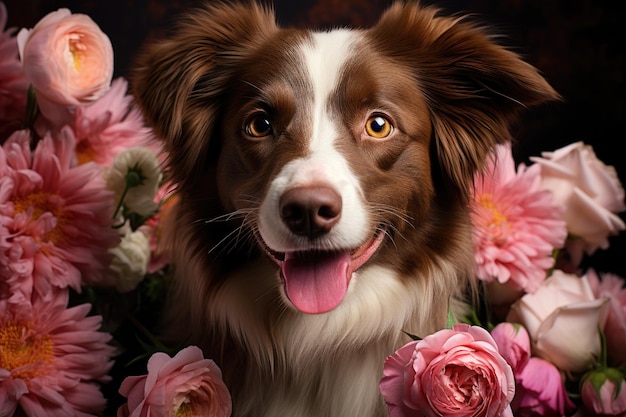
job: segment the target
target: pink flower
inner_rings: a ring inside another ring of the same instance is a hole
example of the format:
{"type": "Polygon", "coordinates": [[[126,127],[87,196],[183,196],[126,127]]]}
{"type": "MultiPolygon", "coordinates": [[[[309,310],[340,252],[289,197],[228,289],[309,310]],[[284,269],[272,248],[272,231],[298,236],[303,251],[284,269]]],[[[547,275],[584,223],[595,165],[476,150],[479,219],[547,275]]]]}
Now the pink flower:
{"type": "Polygon", "coordinates": [[[612,368],[604,368],[589,373],[583,377],[581,388],[581,397],[585,408],[595,416],[626,416],[626,382],[623,374],[616,369],[612,368]]]}
{"type": "Polygon", "coordinates": [[[108,269],[112,256],[107,250],[117,245],[119,238],[111,223],[114,204],[112,193],[106,189],[101,169],[93,163],[79,166],[72,166],[74,142],[71,130],[65,128],[58,137],[47,136],[38,142],[36,149],[31,153],[28,131],[19,131],[11,136],[0,150],[0,224],[6,229],[0,242],[0,278],[13,288],[11,302],[28,302],[33,290],[46,297],[52,287],[64,288],[69,286],[80,292],[82,283],[95,284],[109,284],[114,282],[114,272],[108,269]]]}
{"type": "Polygon", "coordinates": [[[151,130],[146,127],[139,111],[134,105],[132,96],[127,94],[128,82],[122,78],[117,78],[113,82],[109,91],[90,105],[76,107],[71,125],[76,135],[76,151],[79,163],[93,161],[102,166],[109,166],[117,154],[129,148],[139,146],[147,146],[151,137],[151,130]]]}
{"type": "Polygon", "coordinates": [[[0,3],[0,144],[8,137],[11,132],[20,128],[23,123],[26,109],[26,95],[28,87],[28,83],[23,73],[21,64],[19,58],[17,42],[13,35],[15,31],[11,29],[5,31],[7,20],[7,11],[4,3],[0,3]]]}
{"type": "Polygon", "coordinates": [[[513,369],[515,374],[524,367],[528,361],[531,355],[531,351],[530,338],[526,329],[521,325],[516,323],[502,322],[495,326],[491,333],[498,347],[501,354],[513,369]]]}
{"type": "Polygon", "coordinates": [[[533,354],[552,362],[562,371],[581,372],[588,370],[599,356],[601,347],[598,328],[604,325],[608,309],[608,299],[596,299],[585,276],[580,277],[555,270],[551,275],[534,294],[527,294],[513,304],[506,321],[522,323],[530,335],[533,354]]]}
{"type": "Polygon", "coordinates": [[[499,145],[484,175],[476,177],[471,205],[472,222],[474,227],[473,236],[478,277],[487,282],[499,282],[520,291],[535,292],[545,277],[547,272],[554,264],[553,251],[563,245],[567,234],[565,223],[561,218],[562,209],[553,202],[550,192],[541,189],[539,168],[520,165],[516,173],[510,145],[499,145]]]}
{"type": "Polygon", "coordinates": [[[625,193],[614,167],[606,165],[598,159],[592,147],[581,142],[577,142],[552,152],[544,152],[541,157],[531,157],[532,161],[540,167],[542,188],[553,191],[556,201],[565,208],[564,216],[569,233],[581,239],[582,245],[577,244],[578,240],[569,240],[567,245],[572,255],[575,264],[579,263],[582,256],[582,250],[589,254],[600,248],[606,249],[609,244],[608,237],[626,229],[624,222],[615,214],[626,209],[624,202],[625,193]]]}
{"type": "Polygon", "coordinates": [[[624,279],[614,274],[606,273],[600,274],[601,280],[594,270],[589,270],[586,275],[594,294],[596,298],[609,298],[609,309],[607,318],[603,328],[606,341],[608,363],[615,366],[626,365],[626,289],[624,286],[624,279]]]}
{"type": "Polygon", "coordinates": [[[53,296],[48,302],[36,296],[32,303],[12,304],[0,299],[0,415],[11,416],[19,406],[25,415],[43,417],[100,415],[106,403],[97,383],[109,381],[108,373],[112,365],[111,359],[116,352],[108,343],[112,337],[107,333],[99,332],[101,321],[99,316],[87,316],[91,306],[87,304],[67,308],[68,291],[54,290],[53,296]]]}
{"type": "Polygon", "coordinates": [[[410,342],[385,360],[383,371],[384,375],[380,382],[380,390],[388,407],[390,417],[453,416],[491,416],[510,415],[509,405],[515,393],[515,383],[512,370],[498,351],[498,347],[489,332],[480,327],[458,324],[451,329],[444,329],[428,336],[422,340],[410,342]]]}
{"type": "Polygon", "coordinates": [[[542,416],[547,417],[561,417],[574,410],[575,406],[567,394],[562,377],[558,369],[551,363],[536,357],[531,357],[526,365],[520,371],[515,373],[516,382],[516,393],[511,405],[515,416],[522,417],[542,416]]]}
{"type": "Polygon", "coordinates": [[[89,16],[82,14],[73,14],[67,9],[60,9],[47,15],[30,30],[22,29],[17,36],[17,41],[25,75],[36,91],[37,99],[42,114],[58,127],[69,122],[70,114],[66,109],[97,99],[109,89],[113,73],[113,49],[109,39],[89,16]]]}
{"type": "Polygon", "coordinates": [[[221,371],[212,360],[204,359],[201,350],[194,345],[181,350],[172,358],[165,353],[159,352],[152,355],[147,364],[148,375],[127,377],[122,383],[119,391],[129,402],[118,409],[118,417],[172,417],[180,415],[192,415],[200,417],[228,417],[231,413],[231,399],[230,394],[222,379],[221,371]]]}

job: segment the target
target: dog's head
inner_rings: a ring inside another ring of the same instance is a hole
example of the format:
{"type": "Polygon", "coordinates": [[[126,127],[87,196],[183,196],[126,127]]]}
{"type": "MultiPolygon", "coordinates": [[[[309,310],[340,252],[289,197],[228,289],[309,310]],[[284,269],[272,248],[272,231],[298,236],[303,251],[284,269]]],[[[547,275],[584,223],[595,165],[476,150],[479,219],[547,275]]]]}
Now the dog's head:
{"type": "Polygon", "coordinates": [[[208,5],[184,17],[171,37],[152,46],[142,57],[132,80],[137,100],[168,152],[169,171],[195,220],[215,220],[220,216],[238,217],[243,229],[224,230],[223,235],[205,239],[215,244],[225,239],[253,242],[280,267],[287,299],[303,312],[316,313],[331,310],[341,302],[349,286],[353,272],[375,258],[398,269],[427,268],[429,255],[450,252],[467,242],[465,209],[474,172],[480,170],[494,145],[510,139],[509,124],[520,109],[559,97],[534,68],[494,42],[492,37],[466,19],[441,16],[437,10],[413,4],[394,4],[373,28],[362,30],[339,30],[320,32],[278,28],[272,11],[257,5],[208,5]],[[242,230],[248,230],[256,239],[241,239],[242,230]]]}

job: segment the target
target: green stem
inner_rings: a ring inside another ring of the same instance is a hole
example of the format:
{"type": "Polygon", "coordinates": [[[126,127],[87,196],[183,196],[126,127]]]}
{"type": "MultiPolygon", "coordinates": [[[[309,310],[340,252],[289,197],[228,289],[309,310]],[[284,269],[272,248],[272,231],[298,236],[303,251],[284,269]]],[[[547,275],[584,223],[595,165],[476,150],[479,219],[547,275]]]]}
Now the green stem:
{"type": "Polygon", "coordinates": [[[32,149],[34,149],[39,138],[38,137],[35,128],[35,123],[37,118],[39,114],[39,110],[36,99],[36,92],[32,84],[30,84],[28,89],[27,96],[25,123],[26,128],[30,131],[31,141],[31,145],[32,149]]]}
{"type": "Polygon", "coordinates": [[[126,181],[125,183],[125,187],[120,198],[116,208],[112,217],[112,220],[116,218],[123,204],[125,197],[128,192],[130,188],[130,187],[126,181]]]}

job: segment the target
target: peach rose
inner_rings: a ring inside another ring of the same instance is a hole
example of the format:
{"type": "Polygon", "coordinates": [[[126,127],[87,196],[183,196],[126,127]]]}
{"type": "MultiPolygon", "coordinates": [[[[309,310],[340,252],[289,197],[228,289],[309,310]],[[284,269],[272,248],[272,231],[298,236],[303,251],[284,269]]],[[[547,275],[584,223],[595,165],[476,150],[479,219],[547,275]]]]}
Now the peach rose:
{"type": "Polygon", "coordinates": [[[626,229],[624,222],[615,214],[626,210],[624,203],[625,192],[614,167],[606,165],[598,159],[592,147],[581,142],[577,142],[552,152],[544,152],[541,157],[531,157],[530,159],[541,167],[542,186],[552,192],[556,202],[560,203],[565,209],[564,217],[569,233],[581,239],[582,245],[575,246],[571,249],[576,249],[572,255],[576,264],[579,263],[583,250],[589,255],[599,248],[608,248],[608,237],[626,229]]]}
{"type": "Polygon", "coordinates": [[[50,13],[40,20],[31,30],[23,29],[17,35],[19,53],[21,58],[25,76],[35,89],[37,101],[43,115],[53,123],[64,124],[69,122],[67,108],[96,100],[109,89],[113,74],[113,49],[109,39],[88,15],[74,14],[64,8],[50,13]]]}
{"type": "Polygon", "coordinates": [[[232,404],[230,394],[222,379],[221,371],[212,360],[204,359],[201,350],[195,346],[190,346],[178,352],[173,358],[162,352],[158,352],[152,355],[147,364],[148,375],[126,377],[119,389],[120,394],[128,399],[128,403],[121,406],[117,413],[117,417],[172,417],[182,415],[193,415],[199,417],[227,417],[231,415],[232,404]]]}
{"type": "Polygon", "coordinates": [[[512,416],[510,406],[515,393],[515,383],[512,369],[500,354],[494,340],[487,330],[480,327],[463,324],[455,324],[452,329],[444,329],[428,336],[422,340],[410,342],[384,361],[384,375],[380,382],[380,390],[388,407],[390,417],[455,416],[512,416]]]}
{"type": "Polygon", "coordinates": [[[527,329],[531,339],[531,346],[533,354],[553,363],[562,371],[582,372],[590,368],[600,352],[601,345],[598,328],[603,326],[608,312],[608,298],[596,299],[585,276],[581,277],[555,270],[534,294],[527,294],[513,304],[506,320],[520,323],[527,329]]]}

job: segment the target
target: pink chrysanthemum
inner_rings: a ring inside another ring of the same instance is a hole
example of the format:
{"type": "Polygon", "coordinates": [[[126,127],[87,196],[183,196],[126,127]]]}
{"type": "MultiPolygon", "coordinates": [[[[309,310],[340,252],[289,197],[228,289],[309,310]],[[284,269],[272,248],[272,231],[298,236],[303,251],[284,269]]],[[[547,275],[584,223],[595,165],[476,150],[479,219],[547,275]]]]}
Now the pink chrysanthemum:
{"type": "Polygon", "coordinates": [[[126,149],[138,146],[147,146],[151,137],[151,130],[145,126],[144,121],[139,110],[134,104],[132,96],[127,94],[127,81],[121,78],[114,80],[109,91],[95,102],[87,106],[78,106],[75,110],[72,127],[76,134],[77,143],[76,148],[79,163],[93,161],[102,166],[109,166],[117,154],[126,149]]]}
{"type": "Polygon", "coordinates": [[[112,227],[112,215],[115,203],[111,191],[106,189],[101,168],[92,163],[72,167],[74,140],[71,130],[66,128],[61,131],[58,137],[47,136],[39,141],[35,150],[31,152],[28,131],[15,132],[0,149],[0,223],[4,229],[0,245],[0,280],[8,284],[12,290],[11,301],[17,303],[28,302],[33,291],[46,298],[51,287],[71,287],[80,292],[81,284],[107,284],[115,282],[113,273],[109,268],[111,258],[108,249],[117,245],[120,237],[112,227]]]}
{"type": "Polygon", "coordinates": [[[22,71],[22,65],[19,59],[18,48],[14,29],[5,30],[7,21],[7,11],[4,3],[0,3],[0,144],[14,130],[21,127],[25,115],[26,101],[26,96],[28,88],[28,83],[22,71]]]}
{"type": "Polygon", "coordinates": [[[510,145],[499,145],[484,175],[476,175],[471,208],[476,265],[478,278],[488,282],[497,281],[511,286],[515,289],[533,293],[546,277],[546,271],[554,265],[553,253],[556,248],[561,248],[567,235],[566,225],[562,218],[562,209],[554,203],[550,192],[540,189],[540,167],[520,165],[516,173],[510,145]]]}
{"type": "Polygon", "coordinates": [[[32,303],[12,304],[0,299],[0,415],[6,416],[13,415],[18,406],[26,415],[44,417],[101,415],[106,402],[97,383],[110,380],[107,375],[113,364],[114,349],[109,343],[112,335],[100,331],[101,316],[87,316],[90,309],[89,303],[67,309],[68,291],[56,289],[50,301],[35,296],[32,303]]]}

